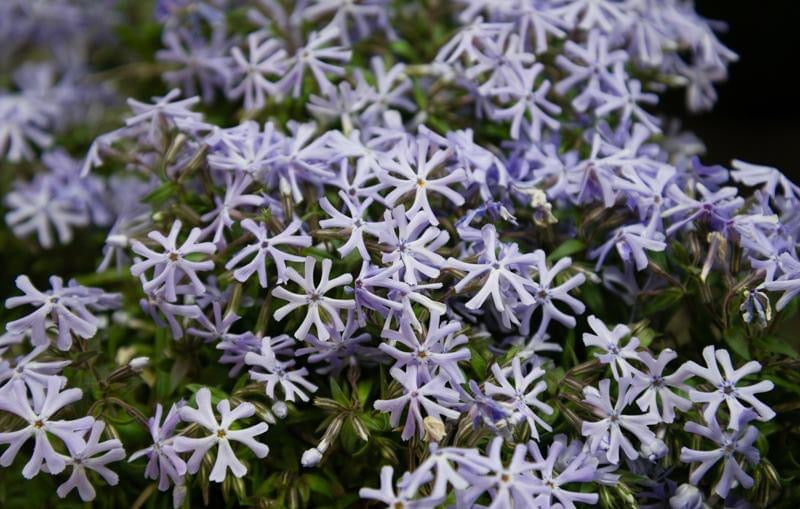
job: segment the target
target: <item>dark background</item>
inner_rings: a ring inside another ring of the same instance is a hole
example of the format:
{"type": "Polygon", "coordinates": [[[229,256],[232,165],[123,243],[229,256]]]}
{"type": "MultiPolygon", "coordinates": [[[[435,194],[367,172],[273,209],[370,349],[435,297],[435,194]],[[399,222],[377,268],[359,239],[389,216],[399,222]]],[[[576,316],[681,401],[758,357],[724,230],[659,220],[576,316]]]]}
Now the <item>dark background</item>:
{"type": "Polygon", "coordinates": [[[722,42],[740,55],[739,61],[731,64],[728,82],[718,85],[719,101],[711,113],[689,114],[683,105],[683,97],[667,97],[667,109],[676,108],[675,114],[683,119],[684,126],[702,139],[708,148],[703,162],[729,165],[731,159],[735,158],[779,168],[796,182],[800,181],[800,68],[800,3],[796,0],[696,0],[696,7],[699,13],[707,18],[725,21],[728,25],[728,31],[719,35],[722,42]]]}

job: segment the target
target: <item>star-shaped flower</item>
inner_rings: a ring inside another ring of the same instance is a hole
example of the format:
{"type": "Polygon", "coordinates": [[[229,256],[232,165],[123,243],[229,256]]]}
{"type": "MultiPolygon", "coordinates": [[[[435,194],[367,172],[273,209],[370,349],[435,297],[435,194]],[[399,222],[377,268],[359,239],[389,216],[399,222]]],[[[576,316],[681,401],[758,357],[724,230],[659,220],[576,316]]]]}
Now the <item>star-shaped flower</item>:
{"type": "Polygon", "coordinates": [[[187,471],[192,474],[197,472],[204,457],[212,447],[217,446],[217,455],[208,479],[215,482],[223,482],[229,468],[235,477],[241,478],[247,473],[247,469],[236,456],[232,448],[231,441],[239,442],[250,448],[259,459],[267,456],[269,448],[256,440],[255,436],[265,433],[269,425],[263,422],[243,429],[232,429],[232,425],[238,420],[250,417],[255,414],[255,408],[251,403],[243,402],[231,410],[230,401],[226,399],[219,401],[217,407],[220,417],[219,422],[212,411],[210,390],[204,387],[196,392],[197,409],[185,405],[180,410],[180,416],[183,421],[197,424],[209,431],[210,435],[200,438],[177,436],[174,441],[174,447],[177,452],[193,452],[187,463],[187,471]]]}

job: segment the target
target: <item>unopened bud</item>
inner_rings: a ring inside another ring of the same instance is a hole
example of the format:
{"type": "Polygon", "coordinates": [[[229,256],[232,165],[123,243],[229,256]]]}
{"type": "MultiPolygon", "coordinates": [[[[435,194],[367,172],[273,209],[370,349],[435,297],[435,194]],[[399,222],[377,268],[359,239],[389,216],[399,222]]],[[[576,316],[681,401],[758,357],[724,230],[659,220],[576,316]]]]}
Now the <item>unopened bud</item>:
{"type": "Polygon", "coordinates": [[[147,367],[150,363],[149,357],[145,356],[142,356],[131,359],[128,365],[134,372],[140,372],[147,367]]]}
{"type": "Polygon", "coordinates": [[[665,443],[658,438],[647,443],[642,443],[641,452],[642,457],[651,461],[656,461],[666,456],[668,449],[665,443]]]}
{"type": "Polygon", "coordinates": [[[278,401],[273,404],[271,409],[274,415],[280,419],[282,419],[286,417],[288,413],[288,408],[286,404],[282,401],[278,401]]]}
{"type": "Polygon", "coordinates": [[[446,433],[445,430],[445,426],[442,420],[432,416],[424,417],[423,424],[426,432],[426,436],[429,440],[437,443],[442,440],[446,433]]]}
{"type": "Polygon", "coordinates": [[[677,488],[674,496],[669,499],[670,509],[702,509],[704,506],[702,492],[695,486],[688,484],[683,484],[677,488]]]}
{"type": "Polygon", "coordinates": [[[314,447],[305,451],[302,455],[301,460],[301,465],[304,467],[309,468],[317,466],[322,458],[323,452],[318,449],[319,448],[314,447]]]}

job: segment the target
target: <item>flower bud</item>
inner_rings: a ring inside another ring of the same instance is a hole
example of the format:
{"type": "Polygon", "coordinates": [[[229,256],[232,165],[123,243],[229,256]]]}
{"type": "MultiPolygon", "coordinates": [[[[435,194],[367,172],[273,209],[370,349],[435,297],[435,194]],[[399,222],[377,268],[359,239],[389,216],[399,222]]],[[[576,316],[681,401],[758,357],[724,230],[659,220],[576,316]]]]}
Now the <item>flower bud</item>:
{"type": "Polygon", "coordinates": [[[127,365],[135,372],[140,372],[147,367],[150,363],[149,357],[145,356],[142,356],[131,359],[127,365]]]}
{"type": "Polygon", "coordinates": [[[423,423],[427,438],[431,441],[438,443],[445,435],[445,426],[442,420],[432,416],[428,416],[423,419],[423,423]]]}
{"type": "Polygon", "coordinates": [[[271,409],[274,415],[281,419],[285,418],[288,413],[288,407],[283,401],[278,401],[273,404],[271,409]]]}
{"type": "Polygon", "coordinates": [[[696,487],[690,484],[683,484],[677,488],[675,495],[669,499],[670,509],[702,509],[704,506],[702,492],[696,487]]]}
{"type": "Polygon", "coordinates": [[[640,451],[642,456],[650,461],[656,461],[664,457],[668,451],[666,444],[661,439],[656,439],[647,443],[643,443],[640,451]]]}
{"type": "Polygon", "coordinates": [[[318,448],[314,447],[305,451],[302,455],[301,459],[301,463],[303,467],[309,468],[317,466],[322,458],[323,452],[318,449],[318,448]]]}

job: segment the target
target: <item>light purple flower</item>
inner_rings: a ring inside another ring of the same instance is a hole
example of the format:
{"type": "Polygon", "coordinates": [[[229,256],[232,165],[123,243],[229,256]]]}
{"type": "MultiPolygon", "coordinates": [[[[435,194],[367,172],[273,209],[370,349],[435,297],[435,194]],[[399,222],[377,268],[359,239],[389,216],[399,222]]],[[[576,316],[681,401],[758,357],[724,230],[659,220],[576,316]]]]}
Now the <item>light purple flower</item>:
{"type": "Polygon", "coordinates": [[[264,384],[267,396],[273,400],[277,399],[275,393],[276,386],[280,384],[283,394],[283,400],[294,402],[296,397],[305,402],[309,400],[308,395],[303,391],[316,392],[318,387],[306,379],[309,371],[304,367],[297,369],[292,369],[295,364],[294,360],[284,361],[278,360],[271,343],[271,338],[262,338],[260,352],[247,352],[243,358],[247,365],[254,366],[260,370],[253,368],[249,371],[251,379],[264,384]]]}
{"type": "Polygon", "coordinates": [[[227,130],[218,144],[208,143],[215,147],[208,157],[208,164],[213,169],[238,173],[243,172],[255,179],[263,178],[271,160],[276,157],[285,141],[282,135],[276,131],[273,122],[264,123],[262,130],[256,121],[248,121],[233,128],[227,130]]]}
{"type": "Polygon", "coordinates": [[[512,422],[523,418],[527,422],[533,439],[537,441],[539,437],[537,426],[549,431],[553,429],[537,413],[553,415],[553,407],[539,400],[539,395],[547,390],[547,385],[545,381],[540,379],[545,373],[543,369],[535,367],[524,375],[521,362],[519,357],[514,357],[510,370],[513,377],[513,384],[508,378],[508,368],[504,369],[497,364],[492,365],[491,370],[498,385],[487,381],[485,385],[485,393],[494,398],[500,397],[500,401],[508,406],[512,412],[512,422]]]}
{"type": "Polygon", "coordinates": [[[651,221],[649,225],[638,224],[627,225],[617,228],[605,243],[590,251],[589,258],[598,258],[595,270],[599,270],[603,265],[607,256],[614,246],[626,266],[634,265],[636,270],[640,271],[648,268],[649,260],[646,250],[659,252],[666,250],[666,244],[662,233],[654,230],[655,221],[651,221]]]}
{"type": "Polygon", "coordinates": [[[699,435],[717,444],[717,448],[709,450],[696,450],[685,447],[681,448],[680,461],[687,463],[701,463],[691,473],[689,479],[692,485],[697,485],[709,470],[722,459],[723,463],[722,474],[713,491],[723,498],[727,496],[735,480],[745,489],[751,488],[754,482],[753,478],[746,473],[737,458],[737,453],[745,460],[753,466],[760,461],[760,455],[758,449],[753,445],[760,434],[755,427],[747,424],[756,414],[746,409],[739,417],[741,421],[735,426],[729,426],[733,431],[723,431],[717,422],[715,415],[710,419],[707,426],[703,426],[694,422],[686,422],[685,431],[699,435]]]}
{"type": "Polygon", "coordinates": [[[368,488],[361,488],[359,491],[359,497],[363,499],[379,501],[389,507],[400,507],[410,509],[434,509],[440,501],[431,499],[414,500],[414,493],[404,487],[400,482],[396,491],[392,478],[393,476],[393,467],[386,465],[381,468],[380,475],[380,489],[368,488]]]}
{"type": "Polygon", "coordinates": [[[344,330],[339,331],[334,327],[329,327],[331,337],[326,341],[321,341],[310,333],[305,340],[307,347],[297,349],[296,355],[308,355],[308,363],[324,363],[324,365],[316,370],[317,373],[338,376],[344,368],[361,364],[366,360],[377,356],[378,352],[376,348],[364,344],[371,341],[372,337],[368,332],[358,334],[359,322],[355,319],[353,310],[348,312],[344,330]]]}
{"type": "Polygon", "coordinates": [[[384,221],[374,226],[378,234],[379,242],[391,250],[382,255],[382,262],[403,266],[403,281],[414,286],[419,282],[419,274],[428,278],[436,278],[439,274],[439,269],[445,262],[444,258],[439,255],[434,251],[446,244],[449,238],[448,232],[430,225],[428,215],[421,211],[415,214],[409,220],[404,207],[400,205],[392,209],[387,209],[384,213],[384,221]]]}
{"type": "Polygon", "coordinates": [[[101,435],[105,427],[104,422],[96,421],[92,424],[87,441],[81,440],[79,444],[67,443],[70,455],[65,458],[66,465],[71,466],[72,470],[68,480],[58,486],[56,492],[60,498],[63,498],[76,487],[80,496],[84,502],[95,500],[95,491],[87,475],[87,470],[92,470],[98,474],[111,486],[117,486],[120,477],[107,467],[108,463],[119,461],[125,458],[125,452],[120,441],[116,438],[100,442],[101,435]]]}
{"type": "Polygon", "coordinates": [[[266,433],[268,425],[264,422],[242,429],[231,429],[231,425],[238,420],[250,417],[256,412],[252,403],[244,402],[232,409],[228,399],[220,400],[216,407],[221,417],[218,422],[211,407],[211,394],[208,388],[203,387],[195,394],[197,409],[185,405],[179,410],[182,421],[197,424],[211,433],[207,437],[197,438],[179,436],[174,439],[174,447],[177,452],[193,452],[187,463],[187,471],[192,474],[197,472],[204,457],[212,447],[217,446],[217,455],[209,476],[210,481],[222,483],[225,479],[229,468],[235,477],[241,478],[247,473],[247,469],[236,456],[231,445],[231,441],[240,442],[249,448],[259,459],[267,456],[269,448],[256,440],[255,436],[266,433]]]}
{"type": "Polygon", "coordinates": [[[601,90],[606,89],[613,80],[611,69],[615,64],[625,62],[628,56],[624,50],[617,50],[609,51],[609,40],[597,30],[592,30],[588,35],[584,46],[570,40],[566,41],[564,45],[564,54],[557,55],[555,63],[570,74],[554,85],[554,90],[560,95],[564,95],[572,89],[576,89],[580,91],[571,103],[577,111],[585,111],[596,99],[601,90]]]}
{"type": "Polygon", "coordinates": [[[286,266],[286,262],[303,262],[305,258],[279,250],[277,246],[309,247],[313,241],[302,229],[302,222],[296,218],[279,234],[270,236],[265,224],[248,218],[241,221],[241,226],[255,237],[256,242],[249,244],[243,248],[228,261],[224,267],[228,270],[235,269],[233,273],[235,280],[245,283],[254,273],[258,274],[259,283],[262,288],[266,288],[268,283],[266,271],[267,257],[271,258],[275,265],[277,273],[277,282],[281,284],[286,282],[290,276],[286,266]],[[256,254],[249,262],[237,268],[242,262],[252,254],[256,254]]]}
{"type": "MultiPolygon", "coordinates": [[[[233,365],[229,372],[229,377],[235,377],[246,364],[244,359],[247,353],[252,352],[258,352],[261,347],[261,338],[250,332],[246,332],[241,334],[229,334],[216,345],[216,349],[224,351],[219,360],[220,364],[231,364],[233,365]]],[[[294,342],[289,338],[292,343],[294,342]]]]}
{"type": "Polygon", "coordinates": [[[537,443],[532,440],[528,442],[528,449],[536,464],[535,468],[541,483],[535,490],[537,494],[536,500],[537,508],[548,509],[557,507],[565,509],[574,509],[576,503],[593,505],[597,503],[599,495],[595,493],[588,493],[564,489],[563,485],[578,483],[593,483],[597,466],[588,458],[586,453],[582,452],[572,457],[566,445],[567,439],[565,435],[556,435],[548,448],[546,456],[542,454],[537,443]],[[554,498],[558,503],[553,503],[554,498]]]}
{"type": "Polygon", "coordinates": [[[145,472],[145,476],[150,479],[159,480],[158,489],[165,492],[169,487],[171,482],[176,485],[181,485],[187,470],[186,463],[178,454],[174,447],[175,429],[180,422],[179,410],[185,403],[181,401],[172,405],[162,423],[162,417],[163,409],[160,403],[156,405],[155,415],[148,420],[148,427],[153,445],[137,451],[130,456],[128,462],[133,461],[143,456],[149,458],[145,472]]]}
{"type": "Polygon", "coordinates": [[[370,61],[375,83],[375,92],[368,100],[369,104],[364,110],[361,116],[362,121],[366,123],[373,121],[390,108],[397,108],[407,111],[413,111],[417,108],[407,95],[411,90],[412,86],[411,80],[405,74],[405,64],[396,64],[387,70],[382,57],[375,55],[370,61]]]}
{"type": "Polygon", "coordinates": [[[628,78],[621,63],[616,63],[613,78],[609,83],[611,92],[599,92],[598,97],[599,104],[594,111],[595,115],[603,117],[612,112],[618,112],[621,122],[628,122],[632,118],[641,123],[652,133],[661,133],[658,119],[642,108],[639,103],[654,105],[658,103],[658,96],[653,93],[642,92],[642,83],[638,80],[628,78]]]}
{"type": "Polygon", "coordinates": [[[586,306],[568,292],[582,284],[585,280],[584,274],[580,273],[574,275],[564,282],[557,286],[553,285],[556,275],[571,265],[571,259],[567,257],[559,259],[551,268],[547,268],[546,257],[540,249],[533,253],[538,257],[536,266],[538,281],[533,280],[531,293],[537,302],[523,310],[524,316],[522,324],[522,329],[526,334],[529,329],[532,316],[536,309],[542,308],[542,318],[539,326],[534,335],[541,336],[545,333],[551,320],[555,320],[567,327],[574,327],[577,319],[568,315],[556,307],[556,302],[564,302],[575,314],[582,314],[586,306]]]}
{"type": "Polygon", "coordinates": [[[701,183],[697,183],[696,188],[700,195],[697,199],[690,196],[674,184],[669,187],[668,194],[677,204],[662,213],[662,217],[667,218],[678,214],[680,218],[669,226],[666,232],[668,236],[682,228],[703,222],[713,229],[718,229],[727,222],[734,213],[744,205],[744,199],[738,196],[738,190],[733,187],[724,187],[713,193],[701,183]]]}
{"type": "Polygon", "coordinates": [[[733,160],[732,165],[735,170],[730,171],[730,176],[734,181],[739,182],[750,187],[762,186],[763,191],[769,196],[774,198],[779,188],[781,189],[784,198],[796,200],[800,198],[800,187],[795,184],[778,169],[771,167],[753,164],[738,160],[733,160]]]}
{"type": "Polygon", "coordinates": [[[485,280],[481,283],[479,291],[466,303],[466,308],[474,310],[479,309],[490,295],[495,308],[501,312],[505,310],[505,302],[508,298],[503,290],[506,285],[512,288],[518,300],[509,302],[513,304],[519,302],[526,305],[533,305],[536,301],[531,292],[533,285],[528,275],[529,269],[538,263],[539,257],[544,255],[542,251],[530,254],[519,253],[516,244],[504,244],[498,241],[496,228],[491,223],[481,228],[481,235],[484,248],[479,254],[478,263],[468,263],[452,257],[448,259],[445,266],[467,272],[466,276],[454,286],[454,291],[459,292],[476,278],[486,276],[485,280]]]}
{"type": "Polygon", "coordinates": [[[83,444],[82,433],[93,426],[94,419],[90,416],[72,420],[53,420],[53,415],[66,406],[82,398],[82,390],[74,388],[61,391],[63,380],[59,377],[51,377],[48,381],[46,393],[43,397],[39,397],[30,404],[25,385],[21,380],[13,382],[10,388],[0,391],[0,409],[18,416],[25,421],[26,426],[16,431],[0,432],[0,443],[9,445],[0,458],[0,466],[6,467],[10,465],[24,444],[33,436],[35,442],[33,452],[22,471],[24,478],[30,479],[39,473],[40,469],[46,465],[48,473],[57,474],[64,470],[66,463],[64,457],[55,450],[48,438],[48,434],[56,436],[72,450],[80,450],[83,444]]]}
{"type": "Polygon", "coordinates": [[[133,241],[132,248],[134,252],[146,258],[133,264],[130,271],[136,277],[144,275],[148,270],[153,269],[153,277],[142,285],[146,293],[162,291],[165,299],[170,302],[177,300],[178,285],[186,276],[189,280],[194,294],[203,294],[205,287],[196,272],[212,270],[214,266],[214,262],[210,260],[200,261],[191,261],[190,256],[198,254],[212,255],[216,250],[216,246],[209,242],[197,242],[203,232],[198,228],[193,228],[183,243],[178,247],[178,236],[181,230],[182,224],[180,220],[175,220],[167,237],[158,231],[151,231],[147,236],[159,244],[163,251],[159,252],[149,248],[139,241],[133,241]]]}
{"type": "Polygon", "coordinates": [[[416,365],[408,365],[406,372],[396,367],[390,370],[391,376],[401,384],[404,390],[404,394],[394,399],[374,401],[374,409],[390,414],[390,422],[391,426],[397,426],[404,411],[408,408],[405,424],[401,436],[403,440],[408,440],[417,433],[422,434],[424,430],[422,410],[428,416],[440,419],[444,417],[455,419],[459,417],[460,413],[451,407],[460,399],[457,392],[447,387],[445,377],[437,376],[424,383],[420,384],[416,365]]]}
{"type": "Polygon", "coordinates": [[[231,74],[228,81],[230,86],[227,94],[230,99],[234,99],[244,96],[244,107],[247,110],[264,108],[267,96],[274,96],[277,91],[276,83],[270,79],[277,80],[284,74],[287,68],[287,54],[280,40],[270,37],[267,32],[259,30],[248,35],[247,40],[247,57],[240,48],[235,47],[231,50],[232,58],[231,74]]]}
{"type": "Polygon", "coordinates": [[[87,210],[66,197],[58,194],[59,183],[48,174],[40,174],[30,183],[15,182],[14,187],[4,198],[4,203],[9,210],[5,216],[5,221],[17,237],[24,237],[36,231],[38,243],[47,250],[54,246],[53,229],[61,245],[71,243],[73,236],[73,228],[87,226],[91,222],[87,210]]]}
{"type": "Polygon", "coordinates": [[[310,32],[306,45],[298,49],[288,62],[289,66],[288,70],[280,81],[278,85],[281,90],[291,91],[293,97],[300,96],[306,70],[312,74],[321,91],[325,92],[335,87],[326,76],[330,74],[340,76],[344,74],[344,68],[331,63],[331,61],[346,62],[350,60],[352,52],[341,46],[328,46],[328,44],[341,35],[340,29],[332,24],[319,31],[310,32]]]}
{"type": "Polygon", "coordinates": [[[378,293],[378,289],[397,289],[408,287],[408,284],[393,277],[402,269],[402,265],[394,265],[387,267],[380,267],[372,265],[369,261],[363,261],[360,272],[354,280],[353,289],[354,296],[356,303],[356,313],[360,327],[366,326],[366,309],[373,310],[385,317],[392,313],[402,314],[404,308],[403,304],[378,293]]]}
{"type": "Polygon", "coordinates": [[[6,361],[0,358],[0,392],[9,387],[16,380],[23,380],[31,394],[36,394],[35,399],[39,399],[43,397],[48,384],[49,378],[54,377],[61,380],[63,386],[66,382],[66,378],[57,374],[63,369],[70,364],[69,360],[56,361],[36,360],[40,355],[49,349],[49,344],[34,347],[29,353],[14,360],[13,367],[6,361]]]}
{"type": "Polygon", "coordinates": [[[202,120],[202,114],[187,109],[200,102],[200,98],[196,96],[184,99],[176,100],[181,94],[180,89],[174,88],[164,96],[155,96],[151,98],[152,104],[145,103],[131,98],[128,99],[128,104],[133,112],[133,116],[127,118],[125,123],[128,128],[140,125],[147,125],[148,138],[152,143],[156,143],[156,132],[159,128],[160,122],[165,121],[174,123],[179,120],[202,120]]]}
{"type": "Polygon", "coordinates": [[[769,278],[761,287],[771,291],[784,291],[783,295],[779,298],[776,304],[776,309],[780,311],[794,298],[800,293],[800,260],[789,252],[783,252],[777,258],[777,265],[783,273],[775,279],[769,278]]]}
{"type": "Polygon", "coordinates": [[[187,329],[188,333],[201,338],[208,342],[217,340],[222,341],[236,334],[230,333],[230,327],[241,317],[232,312],[227,312],[223,317],[222,310],[223,303],[215,301],[212,304],[213,322],[204,314],[198,315],[197,320],[206,330],[202,330],[192,327],[187,329]]]}
{"type": "Polygon", "coordinates": [[[467,336],[458,333],[462,326],[460,322],[442,320],[441,314],[431,313],[428,324],[424,334],[416,334],[412,328],[410,320],[400,320],[398,331],[384,329],[381,335],[391,341],[379,344],[379,349],[395,360],[394,367],[402,369],[412,365],[416,367],[421,384],[437,376],[442,376],[454,383],[460,384],[466,381],[457,364],[469,359],[471,354],[467,348],[460,348],[467,343],[467,336]]]}
{"type": "Polygon", "coordinates": [[[356,308],[354,300],[336,299],[325,295],[336,287],[349,284],[353,277],[349,274],[342,274],[330,280],[330,273],[332,266],[332,262],[329,258],[322,259],[322,272],[318,283],[314,283],[314,270],[317,260],[313,257],[309,256],[305,258],[304,276],[300,276],[293,268],[289,268],[287,273],[288,279],[300,286],[305,294],[299,294],[291,292],[282,287],[277,287],[272,290],[272,295],[288,302],[283,306],[275,310],[273,317],[280,322],[291,312],[302,307],[307,307],[305,318],[294,334],[297,339],[302,340],[306,337],[312,325],[316,328],[316,337],[323,341],[329,340],[330,335],[320,312],[324,310],[326,316],[332,320],[335,327],[339,330],[344,330],[344,325],[339,314],[341,310],[348,310],[356,308]]]}
{"type": "Polygon", "coordinates": [[[57,347],[62,350],[68,350],[72,343],[72,334],[84,339],[92,338],[98,330],[98,319],[92,314],[91,309],[102,310],[117,306],[120,295],[116,294],[107,294],[95,288],[80,286],[73,280],[65,287],[62,278],[52,275],[49,280],[52,289],[45,291],[38,290],[24,274],[16,278],[15,284],[25,295],[6,299],[5,306],[10,309],[22,305],[29,305],[37,307],[36,311],[22,318],[7,323],[6,327],[9,332],[16,334],[23,334],[30,330],[31,342],[36,346],[49,344],[46,332],[48,318],[58,327],[57,347]]]}
{"type": "Polygon", "coordinates": [[[592,314],[587,320],[594,333],[584,333],[582,337],[583,343],[588,347],[596,347],[601,349],[603,353],[594,353],[594,357],[598,358],[602,363],[610,365],[614,378],[630,377],[634,369],[628,359],[638,359],[637,350],[639,343],[638,337],[631,337],[624,346],[619,342],[630,334],[630,330],[625,324],[618,324],[611,330],[599,319],[592,314]]]}
{"type": "Polygon", "coordinates": [[[416,493],[420,486],[429,483],[433,478],[433,484],[431,492],[431,497],[438,498],[447,496],[447,486],[451,485],[454,490],[463,490],[469,487],[469,483],[460,473],[460,469],[467,469],[474,473],[484,473],[488,470],[484,464],[485,460],[476,449],[453,447],[440,447],[433,441],[430,445],[430,453],[408,477],[403,480],[404,487],[411,493],[416,493]]]}
{"type": "Polygon", "coordinates": [[[229,45],[224,25],[219,23],[212,26],[210,35],[207,40],[193,31],[182,27],[164,30],[162,39],[165,49],[158,50],[155,55],[157,61],[170,64],[176,68],[163,73],[164,80],[172,86],[181,88],[186,95],[193,96],[199,91],[204,101],[208,103],[213,100],[215,88],[221,88],[231,76],[224,55],[229,45]]]}
{"type": "Polygon", "coordinates": [[[553,116],[561,112],[561,108],[546,98],[551,86],[551,81],[538,79],[544,69],[543,65],[537,62],[530,67],[524,67],[520,64],[514,67],[513,75],[517,78],[514,82],[491,90],[490,95],[502,98],[511,98],[513,105],[506,107],[493,107],[490,112],[491,118],[495,120],[511,120],[510,137],[514,140],[519,138],[522,128],[529,140],[538,141],[542,138],[543,125],[556,132],[561,124],[553,116]]]}
{"type": "Polygon", "coordinates": [[[215,209],[201,216],[201,220],[209,224],[203,229],[203,238],[213,232],[212,242],[219,246],[224,246],[226,242],[223,232],[235,223],[231,215],[240,216],[240,207],[248,207],[253,208],[261,206],[264,202],[264,197],[254,194],[245,194],[252,183],[252,179],[248,175],[240,174],[233,177],[227,172],[224,177],[224,185],[225,193],[223,199],[216,195],[214,198],[216,205],[215,209]]]}
{"type": "Polygon", "coordinates": [[[677,353],[666,347],[655,359],[649,352],[643,351],[637,352],[637,358],[639,362],[645,365],[647,371],[636,370],[634,374],[634,382],[637,392],[641,391],[636,401],[641,410],[658,414],[664,423],[672,423],[675,418],[675,408],[685,413],[693,406],[689,400],[675,393],[671,388],[679,389],[685,392],[689,392],[689,387],[683,382],[692,375],[684,369],[678,369],[670,375],[665,375],[663,371],[668,363],[678,357],[677,353]],[[659,412],[659,399],[661,408],[659,412]]]}
{"type": "Polygon", "coordinates": [[[381,163],[387,171],[378,175],[382,182],[391,186],[391,191],[384,197],[388,206],[394,206],[404,195],[414,193],[414,200],[410,208],[406,213],[409,217],[413,217],[422,210],[431,225],[437,225],[438,221],[429,201],[430,193],[441,194],[456,206],[464,204],[464,198],[449,186],[464,180],[465,172],[462,168],[452,169],[446,167],[445,163],[450,154],[448,149],[438,149],[429,155],[429,141],[425,138],[420,138],[414,145],[404,144],[394,152],[394,157],[384,159],[381,163]],[[445,176],[437,178],[431,177],[440,167],[444,167],[445,176]]]}
{"type": "Polygon", "coordinates": [[[599,28],[608,34],[614,34],[621,27],[625,27],[630,21],[629,14],[625,9],[625,4],[614,0],[558,0],[552,12],[560,16],[564,23],[571,28],[577,28],[587,31],[593,28],[599,28]]]}
{"type": "Polygon", "coordinates": [[[360,203],[353,201],[345,192],[340,190],[339,195],[348,210],[349,215],[343,213],[338,210],[324,196],[320,201],[320,206],[330,218],[318,221],[321,228],[340,228],[349,234],[348,240],[342,246],[337,249],[342,256],[346,256],[356,248],[362,259],[366,261],[370,259],[363,237],[368,225],[364,217],[373,200],[369,198],[360,203]]]}
{"type": "Polygon", "coordinates": [[[761,372],[761,364],[757,361],[750,361],[734,370],[728,350],[722,349],[716,350],[712,344],[704,348],[702,353],[706,366],[701,366],[693,361],[686,362],[681,369],[703,379],[715,388],[710,392],[694,389],[689,390],[689,398],[696,403],[702,403],[706,406],[703,413],[705,420],[709,423],[715,419],[719,407],[724,401],[730,413],[729,427],[736,430],[741,416],[747,409],[748,404],[756,414],[759,420],[764,421],[771,420],[776,414],[771,408],[756,398],[756,394],[767,392],[773,389],[774,385],[772,381],[764,380],[749,386],[741,386],[740,382],[745,376],[761,372]]]}
{"type": "Polygon", "coordinates": [[[655,414],[628,415],[623,413],[633,396],[632,379],[623,377],[618,380],[619,390],[615,403],[612,404],[610,390],[612,380],[604,379],[599,382],[599,389],[589,386],[584,388],[584,401],[593,407],[600,420],[595,422],[583,421],[581,432],[587,438],[587,444],[591,453],[596,453],[602,446],[607,447],[606,456],[609,462],[616,464],[619,462],[619,451],[621,447],[627,458],[634,460],[640,455],[629,439],[622,431],[627,431],[636,437],[640,442],[645,443],[656,440],[656,435],[647,427],[658,423],[661,419],[655,414]]]}
{"type": "MultiPolygon", "coordinates": [[[[142,310],[150,316],[159,327],[169,326],[173,338],[177,340],[183,337],[183,330],[179,322],[177,317],[181,317],[187,319],[197,319],[202,315],[202,311],[197,304],[179,304],[170,302],[165,299],[163,289],[153,292],[148,292],[145,298],[140,299],[139,303],[142,310]],[[162,315],[166,320],[166,325],[162,319],[162,315]]],[[[139,278],[144,284],[144,275],[139,278]]]]}
{"type": "Polygon", "coordinates": [[[538,507],[535,501],[535,493],[540,481],[534,474],[535,463],[528,461],[526,444],[517,444],[511,457],[507,464],[503,461],[501,452],[503,443],[503,437],[495,437],[489,445],[486,456],[483,460],[484,471],[474,472],[464,469],[461,473],[470,484],[469,488],[457,494],[457,506],[462,507],[473,507],[477,500],[483,493],[488,493],[494,508],[507,507],[538,507]]]}
{"type": "Polygon", "coordinates": [[[333,12],[330,24],[338,28],[340,37],[343,44],[347,45],[351,43],[349,32],[352,25],[358,38],[366,37],[371,32],[380,27],[387,31],[391,29],[387,19],[387,8],[388,0],[311,0],[310,5],[305,6],[302,12],[303,19],[318,21],[323,17],[327,18],[333,12]]]}

